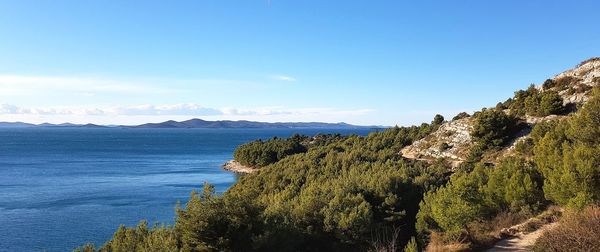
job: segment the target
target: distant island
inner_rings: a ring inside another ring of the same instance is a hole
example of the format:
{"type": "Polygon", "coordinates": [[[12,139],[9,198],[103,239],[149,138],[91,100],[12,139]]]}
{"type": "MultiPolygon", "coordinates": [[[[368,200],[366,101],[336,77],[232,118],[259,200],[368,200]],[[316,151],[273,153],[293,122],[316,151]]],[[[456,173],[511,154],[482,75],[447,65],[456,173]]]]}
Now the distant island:
{"type": "Polygon", "coordinates": [[[199,119],[192,119],[184,121],[175,121],[171,120],[159,123],[149,123],[131,126],[121,125],[100,125],[88,123],[89,124],[74,124],[70,123],[54,124],[47,123],[35,124],[20,122],[0,122],[0,128],[17,127],[23,128],[26,127],[49,127],[92,128],[309,128],[332,129],[349,129],[372,128],[387,128],[384,126],[362,126],[349,124],[341,122],[337,123],[309,122],[278,122],[272,123],[241,120],[239,121],[224,120],[216,121],[210,121],[199,119]]]}
{"type": "MultiPolygon", "coordinates": [[[[591,58],[566,71],[540,83],[515,92],[513,96],[473,113],[461,112],[448,121],[438,113],[431,122],[413,126],[388,128],[365,136],[333,134],[320,134],[315,136],[293,135],[287,138],[260,139],[239,145],[223,168],[238,173],[248,173],[223,193],[218,193],[215,186],[205,183],[202,190],[192,192],[185,206],[177,205],[174,226],[158,225],[149,228],[147,221],[132,227],[119,226],[111,239],[97,250],[92,242],[75,251],[407,251],[544,251],[599,251],[600,207],[600,58],[591,58]]],[[[202,121],[186,121],[162,126],[185,127],[213,125],[202,121]]],[[[272,127],[285,127],[285,124],[265,124],[272,127]]],[[[221,127],[228,124],[223,121],[214,125],[221,127]]]]}

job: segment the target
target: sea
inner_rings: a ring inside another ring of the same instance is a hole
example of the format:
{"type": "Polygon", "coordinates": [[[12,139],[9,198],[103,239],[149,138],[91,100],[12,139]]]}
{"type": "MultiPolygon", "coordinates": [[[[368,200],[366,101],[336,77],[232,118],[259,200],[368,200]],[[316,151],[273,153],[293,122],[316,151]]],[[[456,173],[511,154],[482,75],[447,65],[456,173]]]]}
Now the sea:
{"type": "Polygon", "coordinates": [[[240,144],[258,139],[269,139],[273,137],[286,137],[296,134],[315,135],[321,133],[332,133],[366,135],[375,129],[147,129],[125,128],[0,128],[0,251],[69,251],[89,241],[99,246],[110,239],[119,225],[133,226],[146,219],[150,224],[160,222],[168,225],[174,223],[174,210],[177,202],[185,203],[193,189],[200,190],[205,182],[212,184],[220,194],[225,191],[241,176],[221,169],[221,165],[232,158],[234,149],[240,144]]]}

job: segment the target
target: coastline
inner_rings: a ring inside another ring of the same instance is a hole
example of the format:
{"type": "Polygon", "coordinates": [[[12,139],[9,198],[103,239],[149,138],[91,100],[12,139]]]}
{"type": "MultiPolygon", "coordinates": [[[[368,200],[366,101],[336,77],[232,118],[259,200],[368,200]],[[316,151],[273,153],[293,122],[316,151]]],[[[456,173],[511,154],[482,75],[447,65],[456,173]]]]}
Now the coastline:
{"type": "Polygon", "coordinates": [[[259,170],[251,167],[245,166],[234,160],[229,160],[231,161],[228,161],[224,164],[222,166],[223,169],[234,172],[235,173],[245,174],[249,174],[259,170]]]}

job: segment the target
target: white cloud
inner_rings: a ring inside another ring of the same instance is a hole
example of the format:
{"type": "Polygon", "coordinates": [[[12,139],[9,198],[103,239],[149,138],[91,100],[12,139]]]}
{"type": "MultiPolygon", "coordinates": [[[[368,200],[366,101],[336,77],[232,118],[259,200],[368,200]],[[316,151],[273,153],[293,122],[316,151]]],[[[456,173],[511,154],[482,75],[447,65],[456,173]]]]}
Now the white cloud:
{"type": "MultiPolygon", "coordinates": [[[[218,87],[222,88],[223,86],[239,88],[244,87],[253,87],[262,85],[261,83],[245,80],[223,79],[173,79],[151,78],[114,79],[95,76],[89,77],[67,76],[20,75],[0,74],[0,95],[28,95],[34,93],[44,93],[50,91],[72,92],[74,94],[82,96],[94,96],[98,93],[149,94],[181,93],[190,91],[190,89],[197,89],[207,87],[218,87]]],[[[271,78],[284,81],[295,81],[294,77],[280,75],[271,78]]]]}
{"type": "Polygon", "coordinates": [[[101,108],[79,107],[41,107],[34,108],[24,107],[8,104],[0,104],[0,115],[66,115],[89,116],[195,116],[224,116],[240,118],[246,117],[259,118],[275,117],[286,118],[326,118],[327,116],[338,117],[348,117],[365,115],[375,111],[370,109],[342,110],[331,108],[299,108],[295,109],[291,108],[279,107],[245,108],[214,108],[206,107],[193,103],[181,103],[179,104],[155,105],[150,104],[130,106],[124,106],[101,108]]]}
{"type": "MultiPolygon", "coordinates": [[[[345,110],[333,108],[290,108],[277,106],[273,107],[207,107],[194,103],[162,104],[120,105],[125,100],[128,104],[142,101],[168,102],[177,97],[195,97],[193,99],[204,99],[199,95],[190,94],[216,94],[220,92],[226,93],[230,91],[236,94],[245,94],[246,90],[252,90],[256,87],[266,87],[264,83],[236,80],[214,79],[154,79],[150,78],[134,79],[112,79],[96,77],[19,75],[0,74],[0,121],[53,122],[93,123],[112,124],[133,124],[173,119],[177,120],[199,117],[209,120],[247,120],[271,122],[278,121],[291,121],[356,122],[360,116],[370,114],[374,110],[365,109],[345,110]],[[29,105],[25,106],[14,105],[20,103],[29,105]],[[84,105],[86,104],[105,104],[103,105],[84,105]]],[[[267,76],[274,80],[290,82],[296,81],[295,77],[284,75],[267,76]]]]}
{"type": "Polygon", "coordinates": [[[288,115],[293,114],[293,110],[287,109],[285,109],[281,107],[264,107],[260,108],[243,109],[233,108],[225,108],[220,110],[226,115],[245,116],[263,116],[284,115],[288,115]]]}
{"type": "Polygon", "coordinates": [[[45,115],[62,115],[73,114],[73,112],[69,110],[60,109],[54,108],[26,108],[8,104],[0,104],[0,114],[22,114],[45,115]]]}
{"type": "Polygon", "coordinates": [[[109,109],[104,113],[115,115],[180,115],[201,116],[220,115],[224,113],[219,110],[212,108],[203,107],[197,104],[189,103],[184,104],[162,105],[149,105],[151,104],[144,105],[124,107],[118,107],[109,109]]]}
{"type": "Polygon", "coordinates": [[[332,108],[297,108],[297,109],[281,107],[263,107],[261,108],[240,109],[238,108],[225,108],[220,110],[225,115],[248,116],[308,116],[312,115],[319,116],[329,115],[340,116],[357,116],[364,115],[375,111],[371,109],[342,110],[332,108]]]}
{"type": "Polygon", "coordinates": [[[275,80],[282,81],[292,82],[296,81],[296,78],[290,76],[282,75],[274,75],[270,77],[275,80]]]}
{"type": "Polygon", "coordinates": [[[104,108],[61,107],[29,108],[6,104],[0,104],[0,114],[18,114],[41,115],[107,115],[116,116],[139,115],[179,115],[202,116],[220,115],[224,113],[220,110],[203,107],[197,104],[186,103],[188,104],[158,105],[146,105],[128,106],[104,108]]]}
{"type": "Polygon", "coordinates": [[[65,91],[74,92],[86,96],[94,95],[95,92],[122,93],[159,93],[172,92],[175,90],[162,88],[131,81],[114,80],[101,78],[60,77],[52,76],[33,76],[11,75],[0,75],[0,90],[6,93],[13,94],[24,94],[24,95],[49,91],[65,91]]]}

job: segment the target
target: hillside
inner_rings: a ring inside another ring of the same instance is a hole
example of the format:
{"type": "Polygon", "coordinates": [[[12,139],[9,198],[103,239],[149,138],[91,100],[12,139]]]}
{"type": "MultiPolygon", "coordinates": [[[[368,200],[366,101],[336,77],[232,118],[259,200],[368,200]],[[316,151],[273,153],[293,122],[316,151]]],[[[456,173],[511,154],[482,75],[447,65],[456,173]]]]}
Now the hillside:
{"type": "Polygon", "coordinates": [[[220,121],[208,121],[200,119],[191,119],[184,121],[175,121],[171,120],[159,123],[148,123],[134,126],[114,125],[110,126],[91,124],[76,124],[70,123],[52,124],[50,123],[34,124],[19,122],[0,122],[0,127],[20,128],[24,127],[69,128],[104,128],[108,127],[115,128],[304,128],[327,129],[350,129],[373,128],[386,128],[383,126],[363,126],[353,125],[341,122],[337,123],[307,122],[279,122],[273,123],[250,121],[241,120],[237,121],[226,120],[220,121]]]}
{"type": "Polygon", "coordinates": [[[464,161],[467,157],[469,148],[473,145],[470,133],[471,133],[473,126],[473,122],[472,118],[469,117],[458,119],[443,123],[439,129],[426,137],[402,149],[401,152],[402,156],[411,159],[420,159],[424,160],[442,158],[446,158],[452,161],[464,161]]]}
{"type": "MultiPolygon", "coordinates": [[[[502,239],[515,234],[503,230],[519,229],[519,233],[530,233],[549,223],[555,223],[564,208],[569,217],[552,228],[553,237],[542,233],[540,238],[546,247],[556,247],[565,241],[554,237],[577,237],[588,240],[584,243],[570,242],[572,251],[596,251],[600,246],[592,234],[600,229],[599,218],[580,217],[580,210],[600,204],[600,91],[598,87],[598,59],[592,59],[539,85],[515,92],[515,96],[491,108],[485,108],[470,116],[462,112],[447,123],[439,114],[429,123],[408,127],[394,127],[362,136],[325,135],[312,137],[296,135],[285,139],[275,138],[265,141],[258,140],[239,146],[234,154],[237,162],[257,168],[250,174],[242,176],[228,191],[220,195],[215,192],[214,186],[206,184],[201,192],[192,192],[185,206],[177,205],[175,226],[149,226],[143,221],[136,227],[119,227],[111,239],[99,251],[481,251],[503,243],[502,239]]],[[[93,245],[85,245],[83,251],[96,251],[93,245]]],[[[532,236],[522,245],[530,247],[532,236]]],[[[595,209],[592,216],[600,216],[595,209]]]]}
{"type": "Polygon", "coordinates": [[[221,121],[208,121],[200,119],[192,119],[179,122],[171,120],[160,123],[150,123],[134,126],[136,128],[341,128],[353,129],[360,128],[365,128],[378,127],[376,126],[358,126],[345,123],[332,123],[310,122],[282,122],[272,123],[249,121],[242,120],[238,121],[225,120],[221,121]]]}
{"type": "MultiPolygon", "coordinates": [[[[545,121],[563,118],[576,111],[577,107],[581,105],[588,100],[593,87],[600,86],[600,58],[592,58],[581,63],[574,68],[566,71],[555,76],[534,87],[541,92],[555,91],[559,94],[567,111],[559,115],[538,116],[529,114],[519,115],[518,118],[527,123],[526,127],[513,136],[510,142],[497,151],[502,153],[498,156],[510,155],[516,144],[516,143],[526,138],[533,127],[538,123],[545,121]]],[[[443,124],[439,129],[428,136],[402,149],[401,155],[411,159],[432,160],[440,158],[445,158],[457,165],[462,162],[468,159],[469,151],[471,147],[475,144],[471,138],[471,133],[473,129],[474,120],[469,117],[465,118],[457,118],[443,124]]],[[[511,114],[510,107],[505,109],[506,114],[511,114]]]]}
{"type": "Polygon", "coordinates": [[[37,125],[33,124],[20,122],[0,122],[0,127],[10,127],[8,128],[17,127],[34,127],[37,125]]]}

